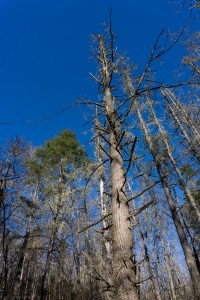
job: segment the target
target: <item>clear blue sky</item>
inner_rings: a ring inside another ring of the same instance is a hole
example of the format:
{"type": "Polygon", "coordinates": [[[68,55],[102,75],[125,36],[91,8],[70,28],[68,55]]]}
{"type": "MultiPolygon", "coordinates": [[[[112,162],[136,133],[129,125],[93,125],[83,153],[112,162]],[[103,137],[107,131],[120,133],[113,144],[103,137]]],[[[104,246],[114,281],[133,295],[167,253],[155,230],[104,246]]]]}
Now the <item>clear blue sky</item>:
{"type": "MultiPolygon", "coordinates": [[[[71,110],[44,121],[39,121],[59,111],[80,97],[95,99],[96,95],[95,83],[89,77],[89,72],[95,70],[94,64],[89,60],[90,34],[102,31],[101,23],[109,20],[109,9],[112,4],[113,11],[113,29],[118,37],[118,50],[127,51],[133,62],[143,65],[147,58],[156,37],[161,30],[165,27],[174,31],[178,30],[188,22],[192,22],[194,27],[196,21],[187,11],[178,11],[178,6],[171,6],[167,0],[109,0],[0,0],[0,93],[1,105],[0,122],[15,122],[11,125],[0,125],[0,144],[6,137],[19,135],[24,137],[35,145],[42,145],[44,141],[64,129],[69,128],[75,132],[83,145],[90,138],[81,134],[87,129],[83,125],[85,121],[84,116],[85,107],[71,110]]],[[[168,78],[181,59],[179,55],[181,50],[177,48],[166,58],[169,60],[167,64],[168,78]]]]}

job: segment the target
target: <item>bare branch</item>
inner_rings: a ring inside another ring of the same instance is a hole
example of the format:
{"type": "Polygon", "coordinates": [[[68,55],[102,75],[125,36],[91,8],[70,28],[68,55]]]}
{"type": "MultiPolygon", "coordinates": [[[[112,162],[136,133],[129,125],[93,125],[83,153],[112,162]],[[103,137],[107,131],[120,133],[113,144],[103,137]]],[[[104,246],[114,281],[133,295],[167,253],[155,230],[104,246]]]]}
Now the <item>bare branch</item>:
{"type": "Polygon", "coordinates": [[[101,143],[99,146],[102,150],[109,158],[109,159],[106,159],[109,160],[110,159],[111,161],[112,159],[112,158],[108,153],[101,145],[101,143]]]}
{"type": "Polygon", "coordinates": [[[131,163],[132,161],[133,155],[137,140],[137,138],[136,136],[133,142],[133,144],[131,148],[130,156],[127,168],[125,172],[125,176],[126,176],[130,168],[131,163]]]}
{"type": "Polygon", "coordinates": [[[89,73],[92,78],[98,83],[101,85],[102,85],[102,82],[95,77],[92,73],[89,73]]]}
{"type": "Polygon", "coordinates": [[[140,192],[137,194],[133,196],[127,200],[127,203],[135,199],[140,196],[145,192],[150,189],[154,186],[160,182],[165,178],[168,176],[165,176],[163,177],[159,180],[158,180],[152,184],[148,186],[140,192]]]}
{"type": "Polygon", "coordinates": [[[84,192],[84,198],[86,196],[86,192],[87,186],[91,178],[96,171],[104,164],[108,161],[110,160],[108,159],[105,160],[94,169],[87,180],[85,185],[84,192]]]}
{"type": "Polygon", "coordinates": [[[113,214],[110,212],[107,213],[107,214],[102,217],[102,218],[97,221],[93,223],[88,225],[88,226],[83,229],[79,231],[79,234],[92,227],[98,224],[103,221],[103,220],[113,214]]]}
{"type": "Polygon", "coordinates": [[[147,281],[151,279],[153,275],[152,275],[148,277],[140,280],[141,281],[133,282],[138,285],[144,282],[145,281],[147,281]]]}
{"type": "Polygon", "coordinates": [[[149,202],[140,208],[135,212],[131,215],[134,216],[135,216],[139,214],[146,209],[156,201],[154,200],[153,200],[149,202]]]}

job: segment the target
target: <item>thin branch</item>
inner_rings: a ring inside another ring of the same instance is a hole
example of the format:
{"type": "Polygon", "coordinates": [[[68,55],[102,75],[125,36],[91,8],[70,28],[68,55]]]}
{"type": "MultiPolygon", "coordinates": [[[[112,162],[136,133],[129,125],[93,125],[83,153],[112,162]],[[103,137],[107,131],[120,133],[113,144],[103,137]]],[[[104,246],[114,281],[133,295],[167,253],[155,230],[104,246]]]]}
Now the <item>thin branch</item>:
{"type": "Polygon", "coordinates": [[[103,220],[113,214],[110,212],[107,213],[107,214],[102,217],[102,218],[95,222],[91,224],[90,224],[86,227],[79,231],[79,234],[92,227],[98,224],[103,221],[103,220]]]}
{"type": "Polygon", "coordinates": [[[150,276],[139,281],[135,282],[134,283],[138,285],[144,282],[145,281],[147,281],[151,279],[153,275],[150,276]]]}
{"type": "Polygon", "coordinates": [[[108,131],[107,130],[102,128],[103,127],[99,127],[98,125],[95,125],[95,128],[98,130],[100,130],[106,133],[107,135],[108,133],[108,131]]]}
{"type": "Polygon", "coordinates": [[[108,153],[101,145],[101,143],[99,146],[102,150],[109,158],[109,159],[106,159],[109,160],[110,159],[111,161],[112,159],[112,158],[108,153]]]}
{"type": "MultiPolygon", "coordinates": [[[[112,215],[112,213],[110,210],[108,213],[103,216],[99,220],[94,222],[90,224],[86,227],[79,231],[79,234],[92,227],[98,224],[104,220],[106,218],[112,215]]],[[[133,213],[133,216],[136,216],[137,215],[150,206],[154,201],[152,201],[148,203],[143,206],[144,207],[139,208],[139,210],[137,212],[133,213]]]]}
{"type": "Polygon", "coordinates": [[[104,108],[106,107],[102,104],[95,102],[84,99],[81,101],[83,102],[79,101],[78,104],[85,104],[98,106],[102,108],[104,108]]]}
{"type": "MultiPolygon", "coordinates": [[[[135,267],[136,267],[142,263],[145,259],[144,257],[143,259],[138,262],[133,264],[134,266],[135,267]]],[[[133,257],[133,256],[132,255],[132,257],[133,257]]]]}
{"type": "Polygon", "coordinates": [[[139,214],[146,209],[156,201],[154,200],[153,200],[149,202],[140,208],[135,212],[130,216],[135,216],[139,214]]]}
{"type": "Polygon", "coordinates": [[[126,170],[125,175],[126,176],[130,168],[133,156],[134,150],[136,145],[137,139],[137,138],[136,136],[133,142],[133,144],[131,148],[130,156],[128,165],[126,170]]]}
{"type": "MultiPolygon", "coordinates": [[[[182,35],[185,29],[186,28],[183,28],[176,40],[167,48],[165,48],[165,44],[162,48],[161,50],[157,55],[156,52],[158,49],[158,45],[160,38],[163,34],[165,30],[164,28],[159,34],[155,42],[151,53],[148,61],[141,76],[138,84],[136,88],[133,92],[130,98],[129,96],[123,103],[124,104],[130,99],[132,99],[130,103],[126,113],[121,121],[123,123],[126,119],[128,117],[133,105],[135,97],[138,95],[140,95],[146,91],[147,91],[147,87],[146,87],[141,91],[140,89],[151,64],[154,61],[162,56],[172,48],[178,41],[182,35]]],[[[156,90],[160,89],[163,85],[163,84],[160,85],[152,88],[148,88],[148,91],[156,90]]],[[[182,84],[178,84],[176,85],[170,87],[175,87],[182,86],[182,84]]]]}
{"type": "Polygon", "coordinates": [[[91,73],[89,73],[92,78],[98,83],[101,85],[104,84],[99,80],[91,73]]]}
{"type": "Polygon", "coordinates": [[[104,164],[108,161],[110,160],[108,159],[105,160],[94,169],[88,178],[85,185],[84,192],[84,198],[86,196],[86,192],[87,186],[91,178],[96,171],[104,164]]]}
{"type": "Polygon", "coordinates": [[[110,142],[106,139],[104,135],[99,132],[98,133],[103,139],[103,140],[111,146],[110,142]]]}
{"type": "Polygon", "coordinates": [[[125,134],[125,131],[123,131],[120,138],[119,142],[117,144],[116,148],[118,148],[122,141],[125,134]]]}
{"type": "Polygon", "coordinates": [[[160,182],[165,178],[168,176],[165,176],[163,177],[159,180],[148,186],[143,190],[137,194],[128,199],[126,202],[127,203],[135,199],[140,196],[145,192],[150,189],[154,186],[160,182]]]}

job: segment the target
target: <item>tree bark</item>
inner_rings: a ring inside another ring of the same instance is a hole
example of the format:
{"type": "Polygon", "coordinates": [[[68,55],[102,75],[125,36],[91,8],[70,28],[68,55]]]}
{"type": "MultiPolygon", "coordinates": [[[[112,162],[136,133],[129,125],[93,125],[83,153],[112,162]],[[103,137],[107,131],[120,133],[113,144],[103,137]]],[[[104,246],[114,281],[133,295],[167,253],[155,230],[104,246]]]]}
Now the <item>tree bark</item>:
{"type": "Polygon", "coordinates": [[[186,184],[178,167],[176,163],[172,153],[171,148],[165,136],[162,128],[159,121],[158,120],[152,105],[147,96],[147,103],[149,104],[151,111],[152,114],[159,131],[159,132],[161,135],[161,136],[166,148],[168,156],[178,176],[180,184],[182,187],[184,191],[186,196],[189,201],[198,221],[199,227],[200,225],[200,211],[195,201],[195,200],[186,184]]]}
{"type": "Polygon", "coordinates": [[[133,253],[133,234],[130,222],[129,213],[129,207],[125,191],[126,176],[124,170],[122,154],[119,145],[119,138],[120,130],[119,132],[116,116],[115,105],[111,87],[112,72],[110,71],[109,66],[112,63],[107,59],[108,55],[104,42],[105,42],[104,38],[100,35],[98,35],[99,49],[99,59],[101,63],[101,71],[102,77],[105,109],[104,111],[108,125],[109,145],[110,166],[111,188],[112,231],[113,265],[113,280],[115,296],[118,300],[137,300],[138,296],[136,282],[136,276],[134,272],[132,259],[133,253]]]}
{"type": "MultiPolygon", "coordinates": [[[[149,253],[147,245],[146,238],[143,232],[142,231],[141,224],[140,226],[140,221],[137,215],[135,217],[137,224],[139,232],[141,239],[144,252],[148,270],[150,277],[150,278],[152,285],[152,289],[153,295],[154,295],[156,300],[162,300],[161,294],[157,283],[156,281],[156,277],[154,273],[154,271],[151,264],[149,253]]],[[[133,196],[132,190],[129,183],[128,182],[128,187],[132,196],[133,196]]],[[[134,200],[133,202],[133,207],[136,212],[136,206],[134,200]]]]}
{"type": "Polygon", "coordinates": [[[165,244],[163,240],[162,233],[160,231],[160,226],[158,218],[157,210],[157,206],[155,205],[154,204],[155,214],[155,218],[158,230],[158,234],[162,249],[165,262],[168,276],[169,280],[170,289],[171,293],[171,296],[172,300],[176,300],[177,299],[175,291],[174,282],[174,281],[171,270],[170,263],[167,253],[166,254],[166,249],[165,244]]]}
{"type": "MultiPolygon", "coordinates": [[[[178,235],[185,257],[189,272],[192,280],[195,293],[197,294],[199,293],[198,288],[199,279],[199,275],[193,255],[188,242],[180,220],[178,214],[177,215],[175,204],[166,180],[164,177],[165,174],[163,172],[161,163],[154,149],[152,138],[146,125],[141,114],[138,103],[136,98],[135,97],[134,102],[136,110],[139,120],[141,128],[143,132],[150,152],[154,160],[157,171],[161,180],[161,183],[167,199],[169,207],[178,235]]],[[[130,95],[133,95],[133,88],[131,84],[130,78],[128,78],[127,83],[127,90],[129,91],[130,95]]]]}
{"type": "Polygon", "coordinates": [[[180,102],[172,92],[168,89],[167,91],[168,96],[172,102],[175,107],[182,117],[184,122],[187,126],[192,134],[194,138],[194,142],[200,147],[200,135],[199,130],[198,132],[194,119],[193,121],[191,115],[189,116],[187,111],[186,110],[180,102]]]}
{"type": "Polygon", "coordinates": [[[25,261],[26,252],[29,239],[30,233],[30,229],[32,218],[32,216],[30,215],[27,226],[26,231],[26,232],[19,257],[19,259],[16,272],[15,281],[14,295],[15,299],[22,297],[21,294],[21,290],[20,292],[23,277],[23,273],[25,261]]]}
{"type": "Polygon", "coordinates": [[[56,205],[56,211],[53,220],[52,231],[50,239],[49,247],[48,249],[46,261],[44,271],[42,278],[41,285],[40,300],[44,300],[46,298],[48,289],[47,291],[46,283],[49,273],[51,265],[51,259],[53,252],[55,244],[55,240],[57,232],[58,224],[58,217],[60,209],[61,201],[61,195],[58,195],[58,201],[56,205]]]}
{"type": "MultiPolygon", "coordinates": [[[[162,91],[162,93],[167,103],[167,106],[170,111],[172,116],[180,130],[188,144],[192,153],[193,153],[199,163],[200,163],[200,155],[199,151],[195,146],[195,145],[189,136],[183,125],[180,120],[178,115],[177,114],[174,110],[169,101],[168,96],[168,89],[167,91],[166,89],[162,91]]],[[[171,94],[171,92],[170,91],[169,98],[171,94]]]]}

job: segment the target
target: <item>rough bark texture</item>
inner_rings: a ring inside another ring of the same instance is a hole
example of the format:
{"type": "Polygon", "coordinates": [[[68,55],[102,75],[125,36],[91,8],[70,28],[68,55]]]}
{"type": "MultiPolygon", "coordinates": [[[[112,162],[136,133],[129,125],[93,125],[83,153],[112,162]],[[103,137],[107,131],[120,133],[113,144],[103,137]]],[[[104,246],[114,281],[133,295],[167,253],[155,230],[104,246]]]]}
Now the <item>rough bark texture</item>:
{"type": "Polygon", "coordinates": [[[113,279],[115,299],[122,300],[137,300],[138,296],[136,282],[136,276],[133,267],[132,257],[133,253],[133,234],[129,217],[129,206],[127,202],[127,198],[125,192],[125,184],[126,182],[125,173],[123,169],[123,160],[119,144],[119,137],[120,133],[115,112],[115,107],[114,98],[112,94],[111,83],[112,74],[110,73],[108,60],[103,37],[99,35],[98,37],[99,43],[99,59],[101,63],[101,70],[104,92],[105,113],[108,126],[109,144],[110,166],[111,186],[112,224],[113,256],[113,279]]]}
{"type": "Polygon", "coordinates": [[[125,181],[121,156],[116,148],[116,143],[113,143],[113,139],[112,133],[110,139],[111,145],[110,154],[112,159],[111,166],[112,197],[112,207],[113,241],[113,259],[114,281],[116,291],[118,295],[118,299],[137,299],[137,290],[135,285],[134,287],[134,281],[136,281],[135,275],[133,270],[132,255],[132,241],[133,237],[132,234],[132,230],[129,218],[129,208],[126,202],[127,199],[125,195],[124,189],[124,185],[125,181]]]}

